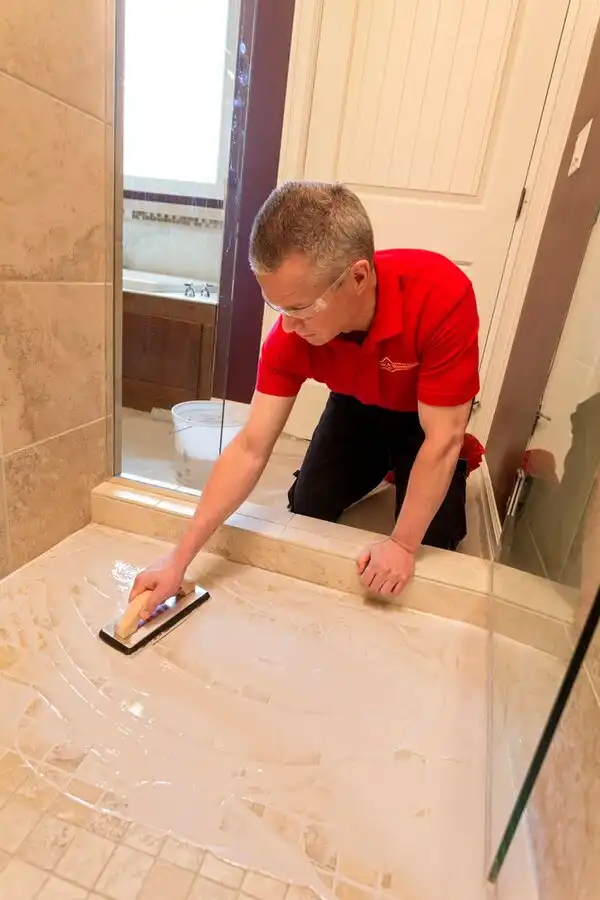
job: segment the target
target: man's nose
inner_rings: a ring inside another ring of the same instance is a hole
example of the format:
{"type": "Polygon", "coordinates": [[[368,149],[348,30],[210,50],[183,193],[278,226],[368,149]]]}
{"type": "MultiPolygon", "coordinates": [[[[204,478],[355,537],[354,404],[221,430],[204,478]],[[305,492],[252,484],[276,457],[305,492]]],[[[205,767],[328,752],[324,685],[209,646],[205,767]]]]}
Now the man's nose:
{"type": "Polygon", "coordinates": [[[293,317],[284,315],[282,317],[282,325],[284,332],[289,333],[296,331],[299,320],[293,317]]]}

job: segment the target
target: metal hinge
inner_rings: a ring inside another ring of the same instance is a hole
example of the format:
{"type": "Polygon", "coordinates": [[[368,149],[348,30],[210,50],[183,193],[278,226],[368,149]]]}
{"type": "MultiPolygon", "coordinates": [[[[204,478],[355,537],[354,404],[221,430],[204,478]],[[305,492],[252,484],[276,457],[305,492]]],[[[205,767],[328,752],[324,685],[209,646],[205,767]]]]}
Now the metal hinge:
{"type": "Polygon", "coordinates": [[[518,511],[524,488],[527,482],[527,474],[523,468],[519,468],[517,471],[514,486],[508,503],[506,515],[509,516],[515,516],[518,511]]]}
{"type": "Polygon", "coordinates": [[[527,190],[526,186],[524,186],[521,193],[519,202],[516,214],[516,222],[520,219],[523,209],[525,202],[527,190]]]}
{"type": "Polygon", "coordinates": [[[536,413],[535,418],[533,429],[534,432],[541,421],[548,422],[552,422],[552,418],[542,412],[542,406],[540,405],[536,413]]]}

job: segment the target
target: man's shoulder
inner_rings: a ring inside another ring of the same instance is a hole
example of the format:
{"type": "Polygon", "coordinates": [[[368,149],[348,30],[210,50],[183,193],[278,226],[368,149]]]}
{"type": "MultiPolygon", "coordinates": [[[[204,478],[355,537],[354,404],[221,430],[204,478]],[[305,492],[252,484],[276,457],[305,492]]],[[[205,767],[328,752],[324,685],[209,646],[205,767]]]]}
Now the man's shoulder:
{"type": "Polygon", "coordinates": [[[413,289],[442,286],[449,290],[463,292],[472,287],[470,279],[458,265],[442,254],[434,251],[423,249],[398,248],[377,251],[375,255],[376,267],[385,269],[387,273],[396,275],[404,282],[405,286],[413,289]]]}

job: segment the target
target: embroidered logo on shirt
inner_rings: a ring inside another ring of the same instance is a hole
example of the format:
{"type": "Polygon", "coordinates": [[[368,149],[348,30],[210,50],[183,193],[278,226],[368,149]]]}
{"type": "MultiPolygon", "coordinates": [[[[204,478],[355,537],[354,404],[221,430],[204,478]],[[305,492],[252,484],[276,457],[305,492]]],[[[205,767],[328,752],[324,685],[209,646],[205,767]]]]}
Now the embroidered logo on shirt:
{"type": "Polygon", "coordinates": [[[405,363],[394,362],[387,357],[386,357],[380,361],[380,367],[389,372],[394,373],[409,370],[419,366],[419,362],[405,363]]]}

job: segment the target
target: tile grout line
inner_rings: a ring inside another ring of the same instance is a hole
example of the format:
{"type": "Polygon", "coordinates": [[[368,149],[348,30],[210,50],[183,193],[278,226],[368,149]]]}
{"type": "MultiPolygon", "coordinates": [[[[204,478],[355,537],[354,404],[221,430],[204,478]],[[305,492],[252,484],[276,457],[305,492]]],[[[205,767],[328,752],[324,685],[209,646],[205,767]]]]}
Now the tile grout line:
{"type": "Polygon", "coordinates": [[[80,108],[47,90],[36,85],[20,76],[8,72],[4,69],[0,69],[0,76],[12,81],[23,85],[33,91],[49,98],[63,107],[76,112],[105,127],[110,123],[96,115],[80,108]]]}
{"type": "Polygon", "coordinates": [[[58,434],[33,442],[4,455],[3,460],[8,460],[20,453],[30,450],[81,430],[103,422],[107,419],[107,414],[96,419],[74,427],[58,434]]]}

